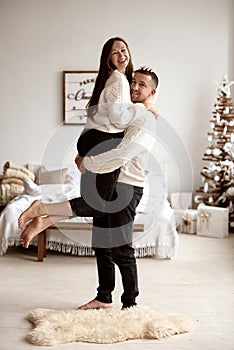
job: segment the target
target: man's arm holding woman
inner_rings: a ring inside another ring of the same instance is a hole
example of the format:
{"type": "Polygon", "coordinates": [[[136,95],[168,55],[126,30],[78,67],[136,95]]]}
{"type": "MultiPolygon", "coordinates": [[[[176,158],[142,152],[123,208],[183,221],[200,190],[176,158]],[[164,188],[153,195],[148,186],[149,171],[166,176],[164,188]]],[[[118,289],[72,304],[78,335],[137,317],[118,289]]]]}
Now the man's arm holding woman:
{"type": "Polygon", "coordinates": [[[76,158],[76,163],[80,171],[83,172],[86,170],[90,171],[94,173],[107,173],[119,168],[123,166],[135,157],[139,155],[142,151],[146,149],[149,151],[151,150],[155,142],[156,132],[156,126],[155,119],[152,115],[147,117],[151,119],[149,124],[148,120],[148,127],[144,126],[140,127],[135,125],[131,125],[126,129],[124,137],[119,145],[115,148],[107,152],[94,156],[87,157],[83,158],[78,156],[76,158]]]}

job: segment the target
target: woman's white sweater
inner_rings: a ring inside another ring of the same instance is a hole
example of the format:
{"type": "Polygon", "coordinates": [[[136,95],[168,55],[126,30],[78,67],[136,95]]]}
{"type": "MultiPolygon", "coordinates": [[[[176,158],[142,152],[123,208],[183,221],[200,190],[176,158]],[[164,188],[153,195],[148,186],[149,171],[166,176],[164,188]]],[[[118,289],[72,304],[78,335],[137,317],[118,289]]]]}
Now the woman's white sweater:
{"type": "Polygon", "coordinates": [[[91,129],[95,129],[111,133],[116,133],[125,130],[127,126],[133,123],[135,119],[143,118],[146,114],[146,108],[141,104],[134,104],[134,109],[130,97],[130,90],[129,83],[125,75],[116,70],[115,69],[107,80],[104,88],[100,96],[99,101],[97,108],[97,113],[93,116],[87,118],[87,122],[84,128],[91,129]]]}

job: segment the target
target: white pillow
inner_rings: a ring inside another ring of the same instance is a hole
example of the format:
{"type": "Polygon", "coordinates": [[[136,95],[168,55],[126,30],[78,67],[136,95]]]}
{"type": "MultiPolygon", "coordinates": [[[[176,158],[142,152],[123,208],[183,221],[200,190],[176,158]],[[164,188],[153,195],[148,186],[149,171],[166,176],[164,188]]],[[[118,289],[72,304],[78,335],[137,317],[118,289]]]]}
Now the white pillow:
{"type": "Polygon", "coordinates": [[[136,212],[143,212],[141,213],[152,212],[157,207],[159,203],[164,203],[164,202],[167,197],[167,193],[164,176],[162,174],[158,175],[154,174],[148,174],[148,175],[145,180],[145,184],[144,186],[142,199],[137,207],[136,212]]]}
{"type": "Polygon", "coordinates": [[[23,179],[24,185],[24,189],[26,194],[37,196],[35,195],[40,195],[41,191],[40,192],[40,187],[34,182],[29,178],[25,178],[23,179]]]}
{"type": "Polygon", "coordinates": [[[175,193],[171,193],[170,200],[171,198],[171,207],[175,209],[187,209],[192,208],[192,192],[177,192],[175,193]]]}
{"type": "Polygon", "coordinates": [[[74,186],[78,186],[79,188],[80,184],[80,180],[81,174],[79,170],[74,168],[75,169],[68,169],[68,170],[64,184],[69,184],[74,186]]]}

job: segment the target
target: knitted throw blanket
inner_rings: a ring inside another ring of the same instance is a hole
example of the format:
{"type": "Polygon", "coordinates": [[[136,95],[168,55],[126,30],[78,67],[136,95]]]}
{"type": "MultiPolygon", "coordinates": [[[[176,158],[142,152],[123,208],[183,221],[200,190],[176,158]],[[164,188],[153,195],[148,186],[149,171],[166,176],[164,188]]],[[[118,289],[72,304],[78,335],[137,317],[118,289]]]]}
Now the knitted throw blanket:
{"type": "Polygon", "coordinates": [[[35,174],[30,171],[24,167],[23,166],[19,166],[9,161],[8,161],[4,164],[3,168],[3,172],[0,179],[0,204],[1,206],[5,206],[8,202],[17,196],[23,193],[24,189],[24,179],[27,178],[31,179],[33,182],[35,179],[35,174]]]}

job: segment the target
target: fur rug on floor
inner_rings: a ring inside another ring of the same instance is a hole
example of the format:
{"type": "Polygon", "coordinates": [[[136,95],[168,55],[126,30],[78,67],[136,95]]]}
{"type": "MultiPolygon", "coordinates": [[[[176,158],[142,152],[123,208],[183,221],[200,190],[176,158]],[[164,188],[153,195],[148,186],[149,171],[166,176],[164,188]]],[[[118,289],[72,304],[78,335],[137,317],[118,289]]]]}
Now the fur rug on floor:
{"type": "Polygon", "coordinates": [[[152,309],[142,306],[137,306],[123,311],[114,309],[105,309],[82,311],[84,310],[65,310],[35,309],[28,314],[27,318],[35,327],[27,336],[27,341],[35,345],[43,345],[50,346],[74,342],[103,343],[103,344],[121,342],[133,339],[160,339],[177,334],[191,331],[192,327],[192,323],[190,319],[181,315],[159,313],[152,309]]]}

